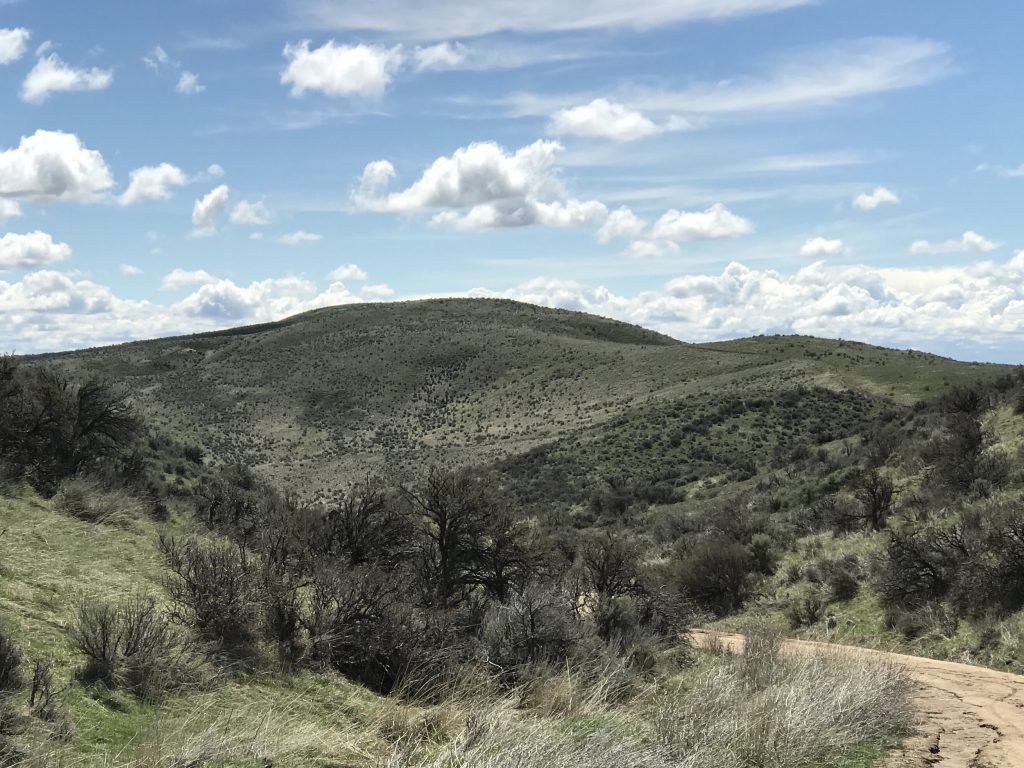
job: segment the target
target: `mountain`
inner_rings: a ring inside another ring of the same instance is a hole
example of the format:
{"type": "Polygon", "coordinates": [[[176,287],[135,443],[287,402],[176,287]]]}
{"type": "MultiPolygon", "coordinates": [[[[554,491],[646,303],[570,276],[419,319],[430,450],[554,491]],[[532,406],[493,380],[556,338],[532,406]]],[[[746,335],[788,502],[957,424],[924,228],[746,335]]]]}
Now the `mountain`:
{"type": "MultiPolygon", "coordinates": [[[[739,465],[784,442],[788,428],[821,441],[840,436],[881,407],[904,407],[941,389],[1005,372],[1002,366],[962,363],[922,353],[805,337],[762,337],[707,344],[688,344],[638,327],[600,317],[503,300],[445,299],[326,308],[262,325],[45,356],[73,370],[96,374],[129,387],[139,408],[154,426],[203,447],[214,462],[243,461],[282,485],[310,494],[330,490],[369,471],[408,473],[431,463],[475,464],[505,462],[513,473],[544,458],[547,470],[570,454],[576,475],[621,466],[628,452],[634,470],[644,455],[661,465],[670,456],[680,477],[701,463],[690,436],[704,429],[719,455],[731,444],[744,448],[725,457],[739,465]]],[[[716,467],[721,456],[705,457],[716,467]]]]}

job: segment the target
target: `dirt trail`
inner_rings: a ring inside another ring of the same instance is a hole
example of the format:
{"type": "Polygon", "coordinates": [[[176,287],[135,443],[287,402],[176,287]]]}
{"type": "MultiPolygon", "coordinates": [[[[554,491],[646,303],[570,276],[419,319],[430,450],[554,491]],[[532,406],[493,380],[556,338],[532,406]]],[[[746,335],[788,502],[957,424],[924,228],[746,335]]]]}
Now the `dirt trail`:
{"type": "MultiPolygon", "coordinates": [[[[924,768],[929,765],[944,768],[1024,768],[1024,677],[981,667],[847,646],[787,639],[783,649],[790,652],[820,652],[879,656],[906,667],[918,685],[915,696],[921,721],[918,731],[887,764],[886,768],[924,768]]],[[[743,636],[697,630],[691,632],[695,645],[706,647],[717,644],[731,651],[740,650],[743,636]]]]}

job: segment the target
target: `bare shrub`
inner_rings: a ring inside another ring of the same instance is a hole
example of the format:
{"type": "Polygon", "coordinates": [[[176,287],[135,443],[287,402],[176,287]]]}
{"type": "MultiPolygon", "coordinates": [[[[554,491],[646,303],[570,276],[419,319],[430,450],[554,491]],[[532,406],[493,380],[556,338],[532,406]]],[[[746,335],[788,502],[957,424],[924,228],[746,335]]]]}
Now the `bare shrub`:
{"type": "Polygon", "coordinates": [[[216,644],[219,649],[232,654],[243,654],[252,652],[259,638],[263,616],[261,586],[250,562],[238,547],[223,541],[206,541],[196,538],[181,540],[161,536],[160,548],[172,572],[164,584],[173,602],[171,617],[183,624],[193,627],[206,639],[216,644]]]}
{"type": "Polygon", "coordinates": [[[0,692],[10,692],[20,690],[23,684],[21,669],[23,658],[21,650],[12,637],[0,625],[0,692]]]}
{"type": "Polygon", "coordinates": [[[85,684],[99,684],[128,691],[142,699],[157,700],[169,691],[194,685],[198,679],[197,661],[188,651],[187,644],[173,630],[158,610],[152,598],[136,596],[119,605],[96,602],[84,602],[80,606],[70,633],[78,648],[87,658],[78,675],[85,684]]]}
{"type": "Polygon", "coordinates": [[[681,592],[701,607],[718,615],[724,615],[738,609],[750,594],[753,562],[747,549],[735,541],[719,538],[700,541],[679,565],[678,582],[681,592]]]}

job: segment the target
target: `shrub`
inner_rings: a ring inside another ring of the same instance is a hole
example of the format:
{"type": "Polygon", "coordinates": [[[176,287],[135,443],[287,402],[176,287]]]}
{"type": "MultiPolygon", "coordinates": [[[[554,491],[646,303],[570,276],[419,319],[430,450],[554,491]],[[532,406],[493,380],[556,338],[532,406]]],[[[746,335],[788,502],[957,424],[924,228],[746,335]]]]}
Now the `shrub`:
{"type": "Polygon", "coordinates": [[[481,631],[482,641],[487,661],[513,676],[518,667],[528,664],[565,662],[574,652],[585,632],[585,625],[576,619],[569,598],[550,586],[532,585],[519,594],[513,596],[507,604],[492,603],[485,617],[481,631]]]}
{"type": "Polygon", "coordinates": [[[72,479],[62,482],[54,499],[56,511],[85,521],[100,524],[123,525],[134,519],[141,517],[144,513],[143,505],[135,498],[124,492],[103,489],[97,482],[79,479],[72,479]]]}
{"type": "Polygon", "coordinates": [[[181,623],[195,628],[202,637],[215,643],[219,649],[234,655],[243,654],[253,651],[260,634],[264,603],[259,581],[250,562],[238,547],[223,541],[206,541],[196,538],[182,540],[161,536],[160,548],[172,573],[164,583],[173,603],[170,616],[181,623]]]}
{"type": "Polygon", "coordinates": [[[835,560],[821,560],[818,564],[818,569],[822,576],[823,583],[829,590],[829,596],[832,601],[845,601],[853,598],[859,590],[863,572],[859,559],[856,555],[850,554],[835,560]]]}
{"type": "Polygon", "coordinates": [[[119,605],[97,602],[84,602],[80,606],[70,633],[78,648],[86,657],[86,663],[78,674],[84,684],[98,684],[125,690],[143,699],[156,700],[169,691],[186,687],[196,682],[198,672],[184,642],[171,628],[157,609],[155,601],[148,597],[136,596],[119,605]]]}
{"type": "Polygon", "coordinates": [[[803,590],[789,599],[784,607],[784,613],[792,628],[796,629],[802,627],[813,626],[823,619],[828,603],[826,595],[817,587],[803,590]]]}
{"type": "Polygon", "coordinates": [[[712,538],[699,541],[679,565],[677,582],[681,592],[694,601],[697,605],[718,615],[724,615],[738,609],[750,594],[753,565],[750,555],[746,548],[734,541],[720,538],[712,538]]]}
{"type": "Polygon", "coordinates": [[[379,692],[388,693],[400,682],[417,648],[424,640],[417,620],[400,602],[402,585],[382,572],[367,568],[325,570],[315,575],[308,606],[300,618],[309,636],[311,658],[379,692]]]}
{"type": "Polygon", "coordinates": [[[21,667],[23,660],[21,650],[10,635],[0,625],[0,693],[20,690],[23,684],[21,673],[21,667]]]}

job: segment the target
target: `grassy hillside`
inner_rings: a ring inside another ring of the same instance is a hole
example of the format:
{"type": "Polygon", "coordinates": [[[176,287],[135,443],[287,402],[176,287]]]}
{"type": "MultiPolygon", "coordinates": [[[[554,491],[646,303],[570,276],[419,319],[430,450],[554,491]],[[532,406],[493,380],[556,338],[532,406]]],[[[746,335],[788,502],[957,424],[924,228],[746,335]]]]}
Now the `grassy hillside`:
{"type": "MultiPolygon", "coordinates": [[[[802,658],[783,665],[777,654],[735,659],[701,651],[691,665],[651,678],[610,666],[591,679],[577,669],[545,681],[542,687],[499,695],[466,688],[458,696],[436,704],[417,703],[398,696],[382,697],[331,672],[303,668],[255,672],[211,665],[201,688],[149,701],[99,686],[86,686],[76,677],[84,659],[70,636],[77,608],[83,601],[116,600],[143,592],[165,602],[163,566],[155,541],[158,533],[179,533],[192,526],[186,518],[158,524],[144,517],[127,517],[117,526],[73,519],[25,488],[0,487],[0,627],[17,641],[26,665],[35,660],[52,660],[58,703],[55,717],[21,715],[16,728],[6,721],[0,735],[0,765],[24,768],[215,768],[374,766],[409,768],[474,765],[496,768],[571,768],[575,766],[677,768],[709,764],[739,768],[752,759],[783,768],[812,764],[843,768],[869,768],[904,733],[910,717],[905,677],[891,668],[863,663],[837,664],[802,658]]],[[[29,711],[27,689],[13,697],[18,712],[29,711]]]]}
{"type": "MultiPolygon", "coordinates": [[[[839,393],[840,410],[872,408],[871,402],[907,404],[930,392],[1001,372],[999,367],[965,364],[928,355],[804,337],[767,337],[707,345],[685,344],[640,328],[585,314],[497,300],[433,300],[320,309],[276,323],[215,333],[127,344],[48,357],[79,372],[98,374],[130,386],[140,409],[156,428],[205,447],[214,462],[242,461],[282,484],[311,495],[383,467],[400,474],[431,463],[478,464],[513,457],[543,444],[583,442],[612,461],[625,448],[622,424],[669,437],[728,402],[741,403],[752,397],[773,397],[802,386],[839,393]]],[[[739,428],[721,447],[739,461],[779,442],[771,436],[765,446],[744,436],[761,428],[756,417],[719,421],[709,439],[739,428]]],[[[830,416],[830,406],[822,401],[818,416],[830,416]]],[[[700,460],[677,455],[700,471],[700,460]]],[[[823,424],[809,427],[827,432],[836,428],[823,424]]]]}

